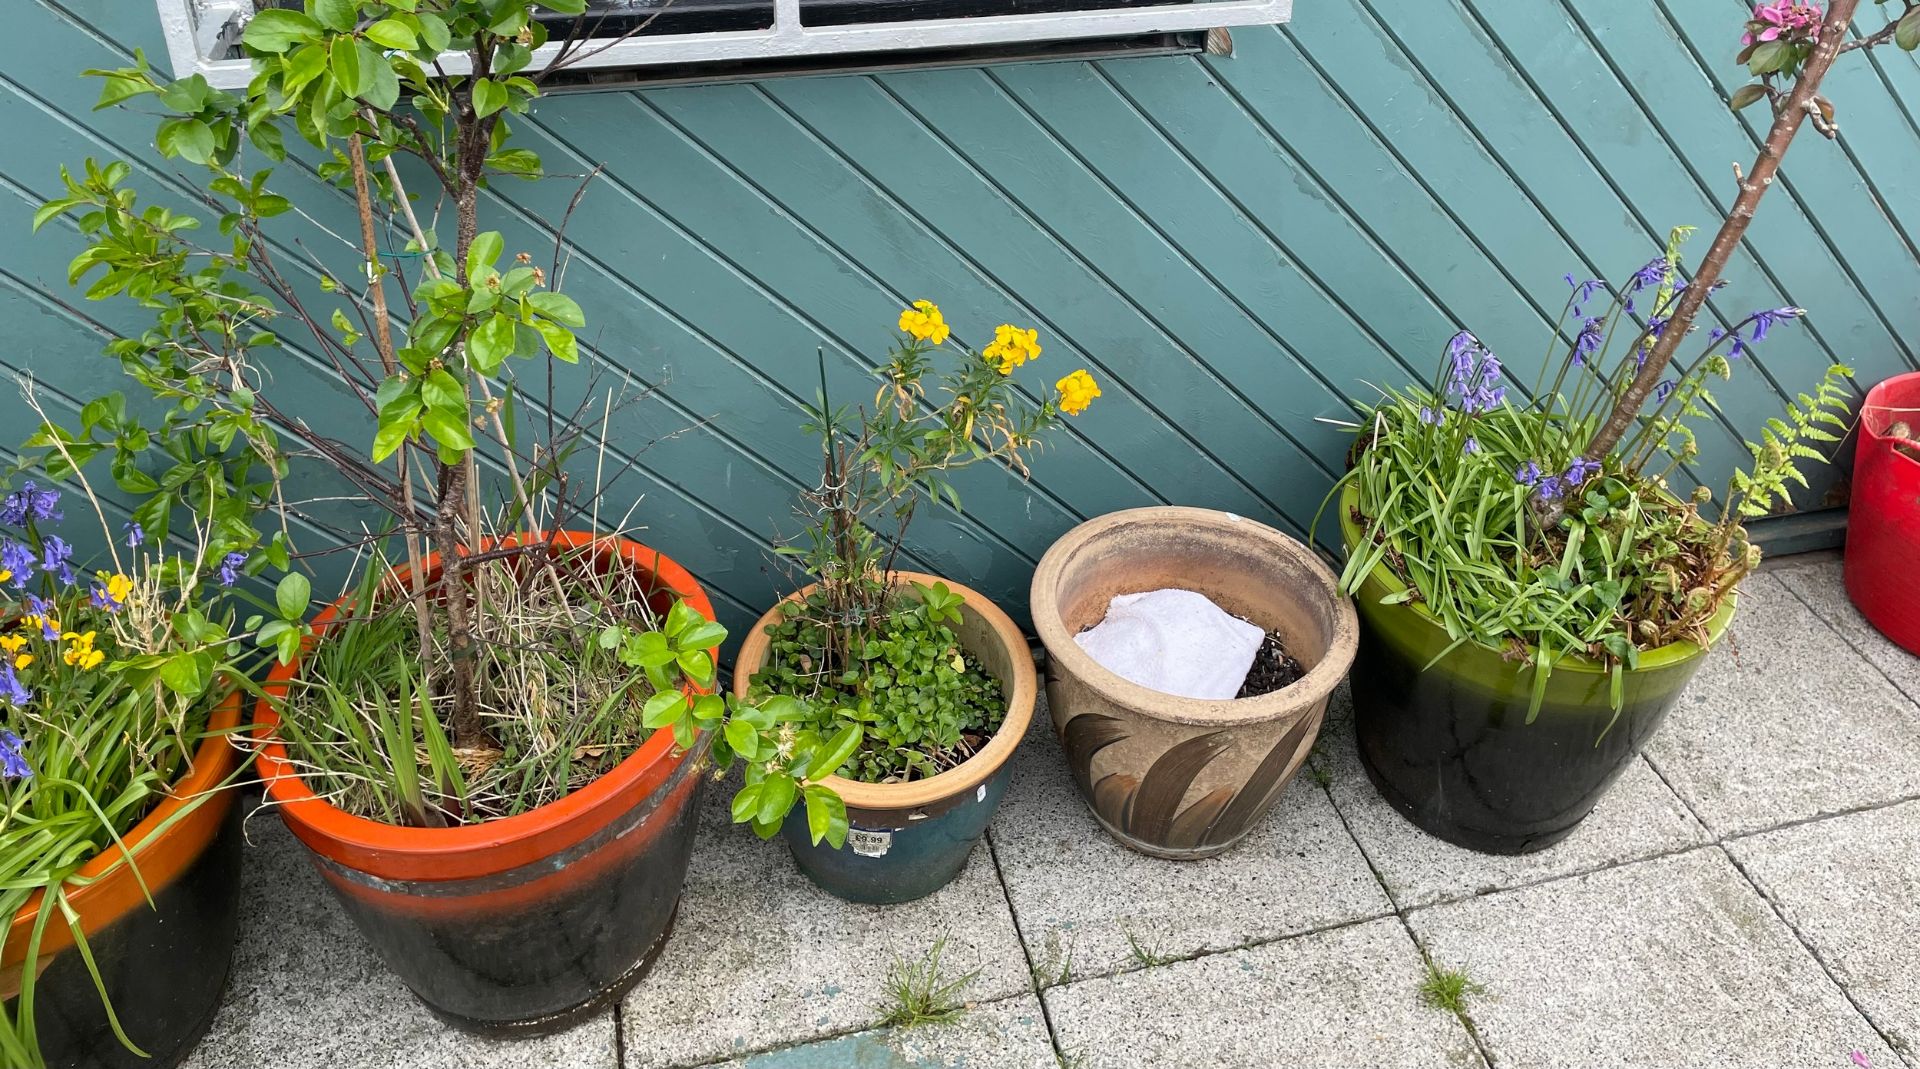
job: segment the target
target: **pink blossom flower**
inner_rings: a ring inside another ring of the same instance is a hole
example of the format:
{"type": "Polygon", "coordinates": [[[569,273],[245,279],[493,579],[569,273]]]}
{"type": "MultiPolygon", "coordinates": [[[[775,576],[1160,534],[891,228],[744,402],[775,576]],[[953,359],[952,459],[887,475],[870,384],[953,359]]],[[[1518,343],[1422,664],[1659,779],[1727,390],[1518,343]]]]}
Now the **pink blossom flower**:
{"type": "Polygon", "coordinates": [[[1871,1069],[1871,1063],[1863,1052],[1858,1050],[1855,1050],[1850,1053],[1850,1057],[1853,1063],[1861,1069],[1871,1069]]]}
{"type": "Polygon", "coordinates": [[[1742,45],[1751,45],[1758,41],[1771,41],[1783,37],[1811,37],[1821,23],[1823,15],[1821,7],[1817,4],[1792,2],[1792,0],[1773,0],[1757,4],[1754,9],[1748,32],[1743,36],[1742,45]],[[1756,25],[1760,28],[1758,33],[1753,32],[1756,25]]]}

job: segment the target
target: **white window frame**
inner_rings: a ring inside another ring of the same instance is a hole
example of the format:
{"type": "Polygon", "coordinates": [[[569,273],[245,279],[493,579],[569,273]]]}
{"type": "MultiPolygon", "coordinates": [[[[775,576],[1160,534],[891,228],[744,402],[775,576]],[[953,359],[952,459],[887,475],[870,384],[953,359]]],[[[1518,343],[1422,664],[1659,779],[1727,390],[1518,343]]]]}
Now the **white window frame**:
{"type": "MultiPolygon", "coordinates": [[[[764,60],[1104,38],[1285,23],[1291,16],[1292,0],[1205,0],[1195,3],[810,27],[801,24],[800,0],[774,0],[774,25],[768,29],[637,36],[603,48],[568,65],[568,70],[641,68],[650,66],[764,60]]],[[[175,77],[200,73],[217,88],[244,88],[252,74],[249,60],[225,58],[254,9],[251,0],[156,0],[175,77]]],[[[560,49],[557,41],[535,50],[531,69],[540,70],[560,49]]],[[[465,56],[449,54],[442,63],[449,74],[466,72],[465,56]]]]}

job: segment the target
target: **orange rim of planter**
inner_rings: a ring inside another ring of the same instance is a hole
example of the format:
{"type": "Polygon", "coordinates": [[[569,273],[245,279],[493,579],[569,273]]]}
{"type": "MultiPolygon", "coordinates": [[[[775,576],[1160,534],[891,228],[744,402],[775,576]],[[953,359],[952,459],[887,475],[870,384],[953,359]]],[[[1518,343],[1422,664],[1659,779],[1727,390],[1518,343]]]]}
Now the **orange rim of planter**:
{"type": "MultiPolygon", "coordinates": [[[[1010,758],[1027,733],[1038,690],[1037,676],[1025,636],[1005,613],[987,597],[961,583],[926,573],[897,570],[889,574],[895,587],[915,582],[930,586],[939,582],[963,598],[966,606],[981,616],[1008,651],[1014,677],[1003,722],[986,746],[958,766],[925,779],[889,784],[868,783],[835,776],[813,781],[833,789],[850,809],[874,811],[913,809],[936,803],[979,788],[1010,758]]],[[[781,601],[760,618],[742,643],[732,684],[736,698],[746,699],[753,675],[764,666],[770,643],[765,629],[781,620],[784,606],[802,600],[819,585],[809,584],[781,601]]]]}
{"type": "MultiPolygon", "coordinates": [[[[127,849],[115,846],[101,852],[76,871],[74,879],[92,881],[69,889],[65,899],[80,917],[82,930],[92,936],[136,908],[146,908],[148,899],[141,882],[156,897],[200,857],[217,834],[234,797],[222,788],[244,755],[229,737],[240,721],[241,697],[236,688],[215,706],[206,725],[211,734],[194,749],[190,770],[170,788],[168,796],[121,838],[127,849]]],[[[46,893],[36,891],[12,918],[0,957],[0,991],[12,991],[18,978],[12,973],[22,962],[46,893]]],[[[42,963],[74,944],[66,920],[57,915],[48,919],[38,950],[42,963]]]]}
{"type": "MultiPolygon", "coordinates": [[[[258,766],[268,797],[296,836],[318,855],[339,866],[387,881],[441,882],[494,876],[532,865],[579,844],[644,801],[680,764],[671,731],[654,731],[632,754],[594,782],[526,813],[475,824],[444,828],[418,828],[384,823],[351,814],[327,802],[307,787],[274,731],[280,720],[270,701],[260,701],[254,729],[258,766]]],[[[545,541],[564,549],[590,548],[650,574],[657,592],[679,597],[710,620],[714,617],[711,603],[692,575],[665,555],[629,539],[562,530],[481,542],[481,551],[545,541]]],[[[283,699],[301,660],[274,667],[264,688],[269,696],[283,699]]],[[[345,598],[322,611],[312,622],[316,640],[339,615],[345,598]]],[[[430,574],[438,570],[439,554],[430,554],[424,563],[430,574]]]]}

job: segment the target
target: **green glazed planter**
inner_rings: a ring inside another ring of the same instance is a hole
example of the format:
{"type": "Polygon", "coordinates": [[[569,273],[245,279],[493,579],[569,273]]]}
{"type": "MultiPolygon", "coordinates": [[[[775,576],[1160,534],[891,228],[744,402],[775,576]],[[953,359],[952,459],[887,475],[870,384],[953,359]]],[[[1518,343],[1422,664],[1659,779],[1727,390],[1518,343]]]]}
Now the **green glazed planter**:
{"type": "MultiPolygon", "coordinates": [[[[1382,605],[1380,601],[1406,586],[1381,563],[1367,575],[1356,599],[1360,620],[1360,645],[1351,677],[1356,734],[1362,763],[1379,793],[1416,826],[1449,842],[1486,853],[1515,854],[1545,849],[1571,834],[1659,726],[1702,662],[1707,648],[1688,640],[1641,653],[1640,666],[1624,675],[1623,706],[1615,720],[1608,673],[1598,661],[1578,656],[1563,657],[1552,670],[1536,720],[1526,723],[1535,679],[1532,667],[1506,659],[1500,651],[1468,641],[1426,668],[1452,642],[1444,628],[1421,604],[1382,605]]],[[[1350,483],[1341,494],[1339,519],[1347,552],[1353,553],[1365,534],[1354,518],[1359,492],[1350,483]]],[[[1708,624],[1709,644],[1718,642],[1735,612],[1731,597],[1708,624]]]]}

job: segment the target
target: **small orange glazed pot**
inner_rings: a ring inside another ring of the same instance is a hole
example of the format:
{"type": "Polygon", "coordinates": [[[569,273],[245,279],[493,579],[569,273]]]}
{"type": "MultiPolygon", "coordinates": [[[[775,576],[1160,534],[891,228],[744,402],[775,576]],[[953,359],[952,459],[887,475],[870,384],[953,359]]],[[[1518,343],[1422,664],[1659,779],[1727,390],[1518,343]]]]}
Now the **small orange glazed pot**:
{"type": "MultiPolygon", "coordinates": [[[[35,960],[34,1016],[40,1049],[47,1066],[170,1069],[185,1058],[210,1026],[225,985],[237,931],[241,834],[234,792],[225,788],[243,756],[228,735],[239,723],[241,704],[237,690],[210,712],[207,737],[196,748],[190,768],[161,803],[122,838],[133,860],[116,847],[99,854],[79,869],[66,901],[76,911],[114,1012],[130,1039],[152,1057],[143,1058],[126,1049],[112,1031],[99,993],[63,917],[49,917],[35,960]]],[[[11,919],[0,949],[0,996],[12,1011],[27,967],[27,949],[45,896],[36,893],[11,919]]]]}
{"type": "MultiPolygon", "coordinates": [[[[280,719],[268,701],[259,704],[258,761],[268,797],[362,932],[387,964],[431,1010],[462,1029],[491,1034],[539,1034],[563,1029],[615,1000],[642,977],[663,945],[679,900],[697,823],[700,768],[710,740],[703,736],[691,751],[677,751],[670,732],[657,731],[615,768],[586,787],[526,813],[485,823],[435,829],[391,825],[347,813],[314,794],[300,777],[273,731],[280,719]]],[[[674,561],[634,541],[575,532],[540,535],[567,549],[590,548],[604,566],[635,569],[653,592],[654,608],[663,613],[677,597],[711,620],[713,607],[695,579],[674,561]]],[[[298,661],[271,672],[266,691],[283,697],[298,661]]],[[[313,620],[317,638],[341,613],[337,602],[313,620]]],[[[425,563],[437,572],[437,554],[425,563]]]]}

